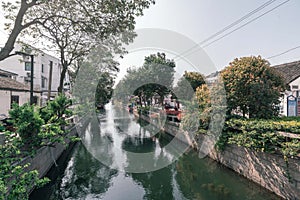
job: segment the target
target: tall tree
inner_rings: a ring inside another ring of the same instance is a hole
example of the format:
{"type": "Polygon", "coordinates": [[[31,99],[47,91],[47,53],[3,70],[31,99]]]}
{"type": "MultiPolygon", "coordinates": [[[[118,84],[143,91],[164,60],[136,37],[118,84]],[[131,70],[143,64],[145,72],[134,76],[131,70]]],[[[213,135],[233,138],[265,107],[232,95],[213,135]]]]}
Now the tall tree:
{"type": "MultiPolygon", "coordinates": [[[[126,87],[122,87],[122,89],[125,94],[124,96],[136,95],[139,96],[140,102],[145,102],[145,103],[153,97],[153,95],[158,94],[160,97],[161,104],[163,101],[163,99],[166,94],[171,92],[172,87],[173,83],[175,70],[174,71],[175,66],[175,62],[173,60],[167,59],[165,53],[152,54],[145,57],[144,63],[142,67],[138,68],[131,68],[127,70],[127,75],[123,78],[122,85],[126,85],[126,87]]],[[[122,90],[117,89],[118,92],[122,90]]]]}
{"type": "Polygon", "coordinates": [[[2,6],[5,12],[5,17],[7,20],[6,27],[11,31],[4,47],[0,51],[0,61],[3,60],[9,56],[19,35],[34,25],[44,25],[50,20],[62,18],[74,24],[79,24],[84,30],[100,32],[104,36],[117,31],[121,32],[128,29],[129,26],[132,31],[134,28],[134,20],[135,16],[142,15],[144,8],[147,8],[155,1],[151,0],[140,0],[127,2],[119,0],[117,1],[101,0],[97,1],[89,0],[85,1],[73,0],[51,0],[47,1],[43,0],[21,0],[14,3],[10,1],[2,1],[2,6]]]}
{"type": "Polygon", "coordinates": [[[99,78],[97,88],[96,87],[95,100],[96,106],[100,105],[103,106],[107,103],[108,103],[112,96],[113,91],[114,79],[108,72],[103,72],[99,78]]]}
{"type": "Polygon", "coordinates": [[[63,69],[61,73],[61,77],[59,91],[61,92],[64,78],[69,66],[80,56],[85,56],[95,42],[98,42],[108,38],[118,36],[122,33],[134,30],[135,21],[135,17],[143,14],[143,9],[148,8],[150,4],[155,2],[151,0],[124,1],[122,0],[115,1],[103,0],[96,1],[92,0],[83,1],[77,0],[71,0],[41,1],[35,0],[29,1],[23,0],[19,3],[15,4],[9,3],[3,5],[7,13],[6,17],[12,21],[7,25],[11,27],[11,33],[5,46],[0,53],[0,61],[9,56],[17,37],[22,31],[34,37],[39,36],[50,40],[60,56],[63,69]]]}
{"type": "Polygon", "coordinates": [[[283,79],[275,70],[270,67],[270,63],[266,60],[260,57],[250,56],[252,57],[243,57],[235,60],[221,72],[226,92],[228,109],[230,113],[231,111],[241,112],[244,116],[249,115],[249,117],[264,118],[269,118],[278,115],[278,111],[279,98],[284,90],[285,86],[283,79]]]}
{"type": "Polygon", "coordinates": [[[145,92],[147,93],[151,93],[153,94],[149,96],[153,96],[156,92],[160,97],[160,101],[162,105],[164,97],[164,96],[169,93],[171,92],[172,85],[173,85],[175,69],[176,65],[174,61],[170,59],[167,59],[165,54],[163,53],[158,52],[157,54],[152,54],[149,56],[145,57],[144,65],[143,66],[144,76],[147,81],[147,77],[152,77],[153,79],[153,83],[148,83],[145,87],[145,92]]]}

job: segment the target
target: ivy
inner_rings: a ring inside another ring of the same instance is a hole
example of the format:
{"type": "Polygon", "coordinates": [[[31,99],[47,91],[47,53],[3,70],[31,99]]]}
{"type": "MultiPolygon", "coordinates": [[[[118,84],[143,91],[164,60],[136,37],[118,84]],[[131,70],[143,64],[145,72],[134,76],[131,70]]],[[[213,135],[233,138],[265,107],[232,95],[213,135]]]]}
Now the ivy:
{"type": "Polygon", "coordinates": [[[38,187],[43,185],[50,181],[47,178],[39,179],[37,170],[28,170],[29,164],[27,163],[22,164],[22,159],[31,153],[31,152],[20,149],[23,147],[23,142],[21,138],[16,134],[10,132],[6,132],[6,140],[4,145],[0,145],[0,200],[5,199],[9,200],[18,199],[28,199],[29,191],[34,186],[38,187]]]}
{"type": "Polygon", "coordinates": [[[224,150],[227,144],[234,144],[248,148],[254,150],[258,152],[277,153],[282,155],[286,163],[286,174],[290,181],[291,179],[289,171],[289,167],[288,159],[299,155],[300,151],[300,138],[290,138],[278,133],[280,131],[285,132],[289,132],[300,135],[300,119],[291,118],[278,118],[270,120],[248,119],[239,119],[231,118],[226,121],[223,133],[216,144],[216,150],[224,150]]]}
{"type": "Polygon", "coordinates": [[[239,146],[242,146],[253,149],[256,151],[260,152],[279,153],[283,155],[285,159],[296,156],[300,153],[300,139],[294,138],[289,138],[282,135],[278,133],[279,131],[286,132],[291,132],[295,134],[300,134],[300,120],[292,120],[287,118],[279,119],[268,120],[254,119],[237,119],[233,118],[226,121],[224,131],[222,135],[217,143],[217,149],[223,150],[226,144],[235,144],[239,146]]]}

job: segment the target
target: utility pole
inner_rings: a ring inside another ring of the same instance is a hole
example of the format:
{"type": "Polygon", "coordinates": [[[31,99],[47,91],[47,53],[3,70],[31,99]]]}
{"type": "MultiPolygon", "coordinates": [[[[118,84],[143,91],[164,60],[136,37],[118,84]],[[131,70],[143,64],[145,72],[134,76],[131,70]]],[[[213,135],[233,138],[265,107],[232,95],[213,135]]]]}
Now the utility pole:
{"type": "Polygon", "coordinates": [[[51,94],[52,81],[52,77],[53,65],[53,61],[50,61],[49,77],[48,92],[48,96],[47,97],[49,102],[51,94]]]}
{"type": "Polygon", "coordinates": [[[33,89],[34,75],[34,55],[30,55],[31,59],[31,75],[30,90],[30,105],[33,105],[33,89]]]}

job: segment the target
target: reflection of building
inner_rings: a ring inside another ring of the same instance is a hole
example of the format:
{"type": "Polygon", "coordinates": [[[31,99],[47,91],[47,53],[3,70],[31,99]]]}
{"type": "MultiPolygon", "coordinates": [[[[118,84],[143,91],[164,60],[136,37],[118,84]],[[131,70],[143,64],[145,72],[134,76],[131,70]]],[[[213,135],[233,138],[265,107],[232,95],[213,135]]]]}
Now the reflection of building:
{"type": "MultiPolygon", "coordinates": [[[[62,71],[62,67],[59,59],[33,47],[27,47],[25,51],[21,44],[16,44],[15,48],[12,52],[16,51],[20,51],[35,55],[34,56],[34,90],[40,93],[35,95],[39,102],[44,102],[47,100],[48,88],[51,81],[51,98],[55,97],[58,89],[61,71],[62,71]],[[50,79],[50,68],[52,68],[52,78],[50,82],[50,79]]],[[[30,57],[24,57],[16,55],[8,58],[0,62],[0,68],[18,74],[16,78],[17,81],[26,85],[30,86],[30,70],[31,68],[30,57]]],[[[68,74],[66,74],[65,83],[69,84],[69,79],[68,74]]]]}
{"type": "MultiPolygon", "coordinates": [[[[0,110],[0,114],[3,114],[8,115],[8,112],[14,102],[20,105],[29,102],[30,94],[30,87],[24,84],[17,81],[16,82],[16,78],[17,74],[9,72],[5,70],[0,70],[0,103],[1,101],[0,110]]],[[[39,93],[34,93],[35,96],[39,96],[39,93]]],[[[36,97],[33,101],[37,101],[36,97]]]]}
{"type": "Polygon", "coordinates": [[[282,75],[284,79],[286,84],[290,85],[290,90],[285,91],[284,94],[283,98],[281,100],[280,108],[280,112],[282,115],[289,116],[300,116],[300,61],[296,61],[294,62],[277,65],[272,67],[282,75]]]}

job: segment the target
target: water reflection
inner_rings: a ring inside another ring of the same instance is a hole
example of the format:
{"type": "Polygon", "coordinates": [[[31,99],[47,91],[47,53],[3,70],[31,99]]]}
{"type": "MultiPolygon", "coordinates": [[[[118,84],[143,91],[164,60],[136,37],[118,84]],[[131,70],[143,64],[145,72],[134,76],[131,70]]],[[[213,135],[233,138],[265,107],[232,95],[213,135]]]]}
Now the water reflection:
{"type": "Polygon", "coordinates": [[[222,166],[210,159],[199,159],[196,152],[192,151],[184,155],[170,165],[155,171],[144,173],[132,173],[124,172],[131,164],[135,164],[140,168],[154,167],[163,162],[167,163],[171,161],[179,154],[176,145],[168,146],[172,137],[161,132],[151,133],[151,126],[143,122],[136,119],[125,110],[110,107],[106,113],[100,113],[98,117],[93,119],[82,136],[82,143],[85,145],[78,145],[73,152],[66,168],[61,177],[53,182],[52,184],[56,186],[50,188],[45,187],[31,196],[31,200],[38,199],[45,193],[51,193],[50,197],[42,199],[92,199],[127,200],[144,199],[148,200],[197,199],[209,200],[226,199],[234,200],[245,199],[278,199],[277,197],[242,177],[222,166]],[[137,154],[145,155],[141,153],[146,153],[150,155],[152,159],[137,163],[136,158],[137,154]]]}
{"type": "Polygon", "coordinates": [[[170,144],[170,140],[166,141],[162,140],[164,133],[158,131],[158,129],[154,126],[137,119],[125,109],[122,109],[109,105],[105,114],[102,113],[94,117],[82,136],[82,142],[90,153],[97,159],[104,164],[108,166],[122,171],[138,173],[154,171],[169,165],[177,159],[182,154],[183,150],[188,148],[187,145],[178,141],[170,144]]]}
{"type": "MultiPolygon", "coordinates": [[[[83,146],[79,146],[78,150],[75,153],[76,156],[72,157],[67,167],[65,175],[62,180],[60,185],[59,198],[64,199],[69,199],[67,198],[76,199],[83,199],[86,197],[100,198],[104,196],[103,195],[112,185],[111,178],[118,176],[118,171],[109,168],[101,163],[90,155],[90,154],[83,146]]],[[[52,199],[57,199],[56,197],[52,199]]]]}

